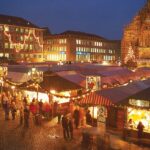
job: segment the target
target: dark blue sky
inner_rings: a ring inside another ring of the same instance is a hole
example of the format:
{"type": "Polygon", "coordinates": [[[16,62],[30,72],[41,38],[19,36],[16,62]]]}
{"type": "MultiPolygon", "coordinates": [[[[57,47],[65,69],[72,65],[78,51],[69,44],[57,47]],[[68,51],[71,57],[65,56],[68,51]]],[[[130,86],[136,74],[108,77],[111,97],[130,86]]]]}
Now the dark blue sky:
{"type": "Polygon", "coordinates": [[[122,33],[124,25],[128,24],[138,11],[138,10],[142,8],[146,0],[0,0],[0,13],[3,14],[18,16],[27,19],[37,25],[43,27],[48,26],[52,33],[57,33],[62,32],[66,30],[71,30],[87,32],[92,33],[103,36],[109,39],[119,39],[122,37],[122,33]]]}

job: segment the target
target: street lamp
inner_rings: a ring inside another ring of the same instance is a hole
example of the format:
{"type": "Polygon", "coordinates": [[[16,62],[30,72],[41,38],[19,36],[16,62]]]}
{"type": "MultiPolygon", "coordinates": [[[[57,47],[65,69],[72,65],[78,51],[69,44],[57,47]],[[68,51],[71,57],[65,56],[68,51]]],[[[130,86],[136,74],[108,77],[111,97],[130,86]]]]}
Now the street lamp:
{"type": "Polygon", "coordinates": [[[33,82],[35,83],[35,86],[37,90],[37,101],[38,99],[38,93],[39,87],[39,83],[43,81],[43,72],[38,70],[37,68],[33,67],[28,73],[28,74],[33,82]]]}
{"type": "Polygon", "coordinates": [[[8,70],[7,67],[1,66],[0,67],[0,82],[1,88],[0,92],[2,93],[3,89],[2,91],[4,80],[4,79],[7,75],[8,70]]]}

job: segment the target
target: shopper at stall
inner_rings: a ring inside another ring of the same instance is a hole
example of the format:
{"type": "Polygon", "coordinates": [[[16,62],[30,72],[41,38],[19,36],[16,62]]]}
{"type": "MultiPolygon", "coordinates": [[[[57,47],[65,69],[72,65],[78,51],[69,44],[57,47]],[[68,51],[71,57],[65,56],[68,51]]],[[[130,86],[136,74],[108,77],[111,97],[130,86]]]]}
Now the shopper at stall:
{"type": "Polygon", "coordinates": [[[80,115],[79,114],[79,110],[76,108],[74,111],[73,118],[74,116],[74,122],[76,129],[78,128],[79,124],[80,115]]]}
{"type": "Polygon", "coordinates": [[[92,118],[90,112],[90,110],[87,110],[86,117],[86,124],[87,124],[91,125],[92,123],[92,118]]]}
{"type": "Polygon", "coordinates": [[[130,119],[129,118],[128,125],[127,124],[128,128],[133,128],[133,121],[134,120],[130,119]]]}
{"type": "Polygon", "coordinates": [[[138,137],[139,139],[142,138],[144,126],[141,121],[140,121],[137,127],[138,131],[138,137]]]}

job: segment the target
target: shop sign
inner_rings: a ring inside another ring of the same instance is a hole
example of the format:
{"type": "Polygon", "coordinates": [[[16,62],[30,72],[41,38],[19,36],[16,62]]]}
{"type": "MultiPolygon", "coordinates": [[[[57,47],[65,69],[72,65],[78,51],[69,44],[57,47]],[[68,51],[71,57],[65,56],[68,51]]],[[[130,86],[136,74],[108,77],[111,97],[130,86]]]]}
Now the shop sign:
{"type": "Polygon", "coordinates": [[[150,107],[150,101],[142,100],[133,99],[129,99],[129,104],[133,106],[144,107],[150,107]]]}
{"type": "Polygon", "coordinates": [[[98,106],[97,115],[97,121],[100,122],[105,123],[106,121],[107,114],[107,110],[106,107],[102,106],[100,106],[99,108],[98,106]]]}
{"type": "Polygon", "coordinates": [[[86,76],[86,89],[90,90],[88,89],[93,90],[100,90],[101,86],[101,80],[100,76],[86,76]]]}

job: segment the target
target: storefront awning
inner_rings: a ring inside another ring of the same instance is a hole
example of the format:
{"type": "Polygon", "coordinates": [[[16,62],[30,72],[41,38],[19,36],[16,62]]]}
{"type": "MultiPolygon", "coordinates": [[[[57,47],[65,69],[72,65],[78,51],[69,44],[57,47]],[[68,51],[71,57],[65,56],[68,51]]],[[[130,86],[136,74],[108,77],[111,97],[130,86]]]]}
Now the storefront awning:
{"type": "Polygon", "coordinates": [[[113,104],[110,100],[102,96],[95,93],[96,92],[92,92],[80,101],[77,103],[81,105],[86,105],[86,104],[94,106],[92,105],[100,105],[109,106],[113,104]]]}

